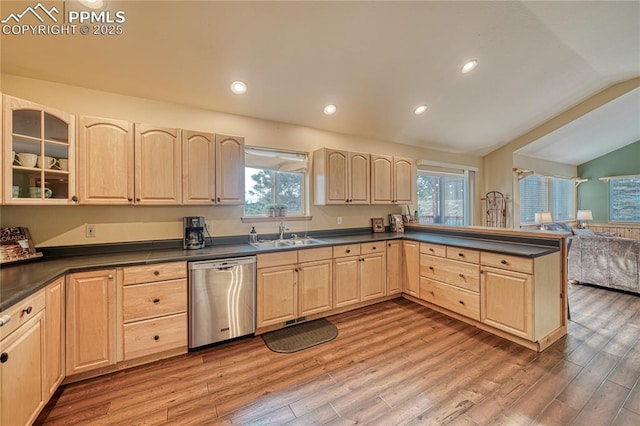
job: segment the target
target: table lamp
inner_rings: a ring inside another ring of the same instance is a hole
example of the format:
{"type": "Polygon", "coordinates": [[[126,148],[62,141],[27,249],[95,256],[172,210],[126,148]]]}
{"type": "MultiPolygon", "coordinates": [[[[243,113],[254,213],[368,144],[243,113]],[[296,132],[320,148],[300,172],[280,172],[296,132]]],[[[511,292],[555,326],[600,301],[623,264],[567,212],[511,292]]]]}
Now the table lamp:
{"type": "Polygon", "coordinates": [[[543,230],[547,230],[547,226],[545,225],[552,223],[553,221],[552,215],[551,212],[536,212],[534,220],[535,224],[540,225],[540,229],[543,230]]]}
{"type": "Polygon", "coordinates": [[[593,220],[592,211],[590,210],[578,210],[577,213],[577,220],[579,221],[578,225],[578,229],[586,229],[587,227],[587,223],[589,220],[593,220]]]}

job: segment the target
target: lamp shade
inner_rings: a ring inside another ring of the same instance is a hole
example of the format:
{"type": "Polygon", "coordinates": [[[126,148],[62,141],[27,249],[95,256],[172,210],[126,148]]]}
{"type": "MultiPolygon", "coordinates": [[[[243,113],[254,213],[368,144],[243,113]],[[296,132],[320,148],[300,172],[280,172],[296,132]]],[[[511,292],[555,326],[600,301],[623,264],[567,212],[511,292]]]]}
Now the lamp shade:
{"type": "Polygon", "coordinates": [[[577,220],[582,221],[589,220],[593,220],[592,211],[590,210],[578,210],[577,213],[577,220]]]}
{"type": "Polygon", "coordinates": [[[543,224],[552,223],[553,221],[552,215],[551,212],[537,212],[539,213],[535,213],[535,215],[534,220],[536,224],[543,224]]]}

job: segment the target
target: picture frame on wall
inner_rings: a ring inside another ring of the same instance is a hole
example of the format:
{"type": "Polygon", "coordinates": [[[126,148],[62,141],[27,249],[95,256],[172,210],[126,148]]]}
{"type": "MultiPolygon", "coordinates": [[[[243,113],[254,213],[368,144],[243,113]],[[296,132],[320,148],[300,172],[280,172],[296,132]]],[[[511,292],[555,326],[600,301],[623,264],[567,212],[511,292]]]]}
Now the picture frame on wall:
{"type": "Polygon", "coordinates": [[[384,222],[383,218],[371,218],[372,231],[375,233],[385,232],[384,222]]]}

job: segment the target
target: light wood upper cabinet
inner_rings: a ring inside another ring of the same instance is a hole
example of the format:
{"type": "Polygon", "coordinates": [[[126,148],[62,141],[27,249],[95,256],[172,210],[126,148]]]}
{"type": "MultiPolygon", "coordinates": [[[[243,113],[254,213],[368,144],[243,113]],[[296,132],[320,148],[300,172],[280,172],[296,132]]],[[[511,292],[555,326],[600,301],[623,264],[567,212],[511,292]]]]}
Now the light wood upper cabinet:
{"type": "Polygon", "coordinates": [[[315,193],[315,205],[336,204],[369,204],[370,181],[369,154],[322,148],[313,153],[313,170],[315,193]]]}
{"type": "Polygon", "coordinates": [[[74,204],[77,200],[75,176],[75,117],[65,112],[10,96],[3,95],[3,167],[4,175],[3,198],[5,204],[54,204],[61,205],[74,204]]]}
{"type": "Polygon", "coordinates": [[[215,152],[215,135],[208,133],[191,131],[183,130],[182,153],[182,169],[183,177],[182,181],[183,187],[182,191],[183,199],[183,204],[199,204],[210,205],[215,203],[216,177],[215,152]]]}
{"type": "Polygon", "coordinates": [[[80,204],[133,204],[134,196],[134,124],[124,121],[84,116],[80,116],[78,120],[78,192],[80,204]]]}
{"type": "Polygon", "coordinates": [[[71,375],[115,364],[116,358],[115,330],[116,326],[116,270],[98,270],[67,275],[66,312],[66,374],[71,375]]]}
{"type": "Polygon", "coordinates": [[[415,188],[415,179],[412,159],[383,155],[377,155],[371,154],[371,204],[413,204],[415,188]]]}
{"type": "Polygon", "coordinates": [[[216,204],[223,205],[240,205],[244,204],[245,189],[244,164],[244,137],[216,134],[215,138],[216,144],[216,204]]]}
{"type": "Polygon", "coordinates": [[[182,200],[181,194],[182,190],[181,157],[182,148],[181,141],[181,129],[166,128],[145,124],[136,123],[134,143],[135,147],[135,203],[143,205],[153,205],[180,204],[182,200]]]}
{"type": "Polygon", "coordinates": [[[65,372],[65,278],[61,277],[45,287],[45,305],[46,309],[45,326],[45,355],[44,362],[45,368],[44,383],[45,387],[44,391],[45,398],[50,398],[64,378],[65,372]]]}

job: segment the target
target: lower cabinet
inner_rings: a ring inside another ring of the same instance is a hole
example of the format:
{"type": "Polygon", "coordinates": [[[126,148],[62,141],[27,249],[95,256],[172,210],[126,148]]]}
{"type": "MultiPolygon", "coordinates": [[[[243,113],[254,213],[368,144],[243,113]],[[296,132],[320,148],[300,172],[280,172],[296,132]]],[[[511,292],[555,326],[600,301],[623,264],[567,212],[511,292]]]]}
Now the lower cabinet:
{"type": "Polygon", "coordinates": [[[61,277],[45,287],[45,305],[46,309],[45,324],[45,398],[50,398],[63,380],[65,375],[65,278],[61,277]]]}
{"type": "Polygon", "coordinates": [[[257,255],[257,315],[256,324],[257,328],[276,325],[284,326],[285,322],[297,319],[302,317],[327,311],[333,308],[331,279],[332,274],[331,249],[330,247],[257,255]]]}
{"type": "Polygon", "coordinates": [[[419,281],[420,247],[420,243],[406,240],[402,242],[402,245],[404,261],[403,278],[403,285],[402,292],[415,297],[419,297],[419,281]]]}
{"type": "Polygon", "coordinates": [[[67,278],[66,308],[66,372],[67,376],[115,364],[116,358],[116,269],[109,269],[69,274],[67,278]]]}
{"type": "Polygon", "coordinates": [[[387,286],[386,294],[389,295],[397,294],[402,292],[403,270],[404,272],[403,249],[402,240],[396,240],[387,242],[386,256],[387,286]]]}
{"type": "Polygon", "coordinates": [[[33,423],[48,398],[45,394],[47,386],[44,375],[46,355],[45,348],[45,296],[43,290],[3,313],[3,317],[8,316],[12,319],[0,328],[0,388],[0,425],[23,425],[33,423]]]}
{"type": "Polygon", "coordinates": [[[383,242],[349,245],[333,247],[334,285],[334,306],[337,308],[385,296],[387,292],[386,285],[387,274],[386,253],[386,246],[383,242]]]}
{"type": "Polygon", "coordinates": [[[168,351],[186,351],[188,342],[187,297],[187,266],[185,262],[168,263],[134,266],[123,268],[122,291],[123,296],[122,311],[123,333],[123,360],[127,361],[145,356],[153,355],[168,351]]]}

